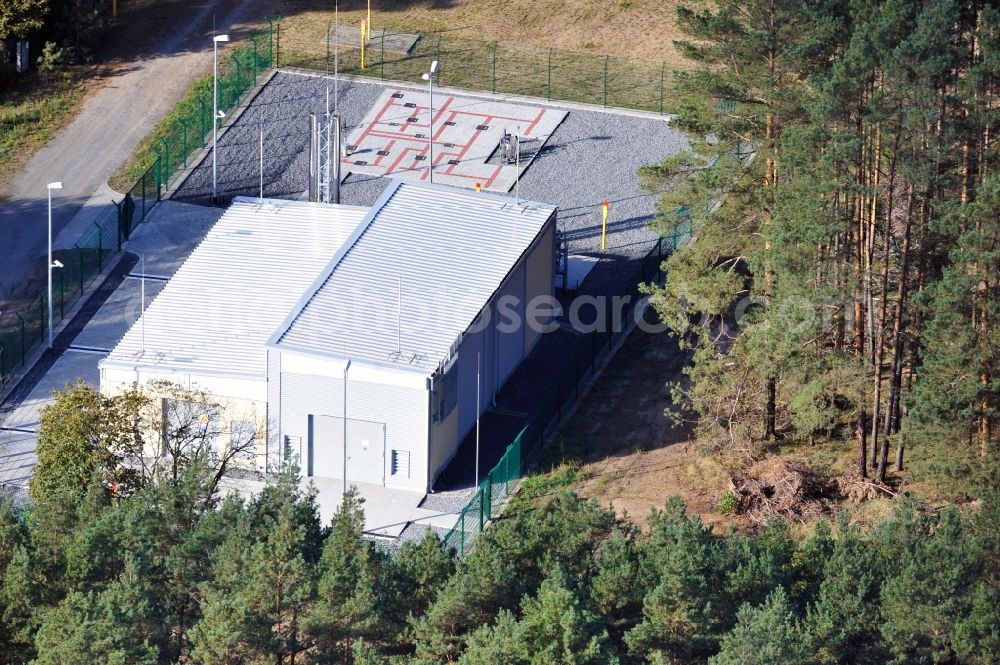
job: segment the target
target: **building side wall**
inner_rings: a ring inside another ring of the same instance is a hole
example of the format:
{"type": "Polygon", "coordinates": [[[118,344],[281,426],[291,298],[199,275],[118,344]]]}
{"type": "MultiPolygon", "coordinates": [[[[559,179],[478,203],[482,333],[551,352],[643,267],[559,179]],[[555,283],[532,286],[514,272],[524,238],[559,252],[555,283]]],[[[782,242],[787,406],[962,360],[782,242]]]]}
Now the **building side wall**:
{"type": "MultiPolygon", "coordinates": [[[[426,388],[356,380],[350,378],[349,370],[347,386],[347,416],[349,421],[360,421],[385,424],[385,443],[383,463],[383,473],[386,486],[424,491],[427,485],[428,393],[426,388]],[[397,451],[397,473],[393,473],[392,452],[397,451]]],[[[272,403],[272,410],[279,408],[280,439],[287,442],[293,454],[300,457],[300,465],[306,472],[309,437],[309,416],[326,416],[339,419],[343,417],[344,376],[282,371],[277,378],[280,383],[276,405],[272,403]]]]}
{"type": "Polygon", "coordinates": [[[139,384],[152,399],[149,417],[151,428],[143,434],[147,443],[146,454],[153,457],[163,454],[162,418],[165,400],[177,397],[156,387],[156,382],[164,381],[179,387],[195,400],[199,393],[204,393],[205,401],[219,405],[218,422],[213,424],[213,430],[221,432],[218,439],[220,451],[231,445],[242,445],[252,432],[254,444],[252,454],[233,459],[234,466],[262,471],[266,470],[269,431],[266,399],[260,399],[266,392],[264,379],[242,379],[172,372],[131,371],[115,368],[102,368],[101,392],[106,395],[119,394],[139,384]]]}
{"type": "Polygon", "coordinates": [[[266,414],[268,425],[268,436],[266,440],[266,471],[277,471],[284,460],[284,449],[281,445],[281,440],[279,435],[281,431],[280,393],[281,381],[281,354],[275,350],[267,349],[267,358],[266,414]]]}
{"type": "MultiPolygon", "coordinates": [[[[555,256],[555,225],[550,225],[540,238],[538,244],[527,258],[526,265],[526,293],[529,306],[531,298],[546,295],[551,296],[554,290],[555,256]]],[[[525,336],[524,340],[525,356],[541,338],[541,331],[525,325],[525,336]]]]}
{"type": "MultiPolygon", "coordinates": [[[[527,325],[527,310],[532,298],[553,295],[554,251],[555,222],[553,218],[528,252],[514,268],[476,321],[464,335],[457,351],[457,357],[448,371],[457,373],[458,388],[457,405],[453,412],[433,428],[431,462],[431,476],[432,482],[456,453],[459,445],[474,428],[477,416],[487,409],[506,381],[541,337],[527,325]],[[518,324],[511,331],[509,323],[513,317],[518,324]],[[488,317],[489,324],[484,327],[481,323],[482,317],[488,317]],[[481,400],[476,404],[477,384],[481,400]],[[448,421],[453,418],[456,423],[453,428],[448,421]]],[[[445,377],[436,377],[435,387],[439,394],[445,377]]],[[[435,399],[440,400],[442,395],[436,394],[435,399]]]]}

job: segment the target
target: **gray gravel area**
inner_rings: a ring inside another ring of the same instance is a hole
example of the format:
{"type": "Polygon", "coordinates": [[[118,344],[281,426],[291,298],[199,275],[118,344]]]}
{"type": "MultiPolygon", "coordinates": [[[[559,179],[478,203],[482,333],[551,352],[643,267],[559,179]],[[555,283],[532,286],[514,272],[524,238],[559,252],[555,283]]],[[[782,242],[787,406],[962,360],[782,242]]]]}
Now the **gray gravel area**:
{"type": "MultiPolygon", "coordinates": [[[[582,109],[538,102],[532,105],[565,108],[570,111],[527,168],[518,188],[521,197],[559,206],[559,227],[568,242],[570,252],[602,257],[581,288],[581,292],[596,294],[618,294],[621,283],[635,272],[637,259],[647,253],[657,236],[648,228],[655,215],[656,194],[642,189],[637,173],[640,166],[657,163],[687,146],[686,137],[670,128],[665,118],[582,109]],[[601,202],[610,201],[607,250],[600,252],[601,202]]],[[[307,154],[309,114],[325,112],[328,86],[334,99],[332,79],[279,71],[219,142],[218,177],[220,198],[224,204],[237,195],[256,196],[259,190],[259,132],[262,121],[265,129],[264,195],[279,198],[302,198],[307,187],[307,154]]],[[[373,82],[341,81],[336,101],[345,125],[345,136],[363,120],[386,86],[373,82]]],[[[389,182],[384,178],[349,174],[342,186],[342,202],[354,205],[371,205],[389,182]]],[[[179,189],[173,199],[205,205],[211,202],[211,159],[204,160],[179,189]]]]}
{"type": "MultiPolygon", "coordinates": [[[[656,214],[656,193],[643,189],[637,174],[640,166],[657,163],[688,146],[686,137],[670,128],[666,119],[538,102],[533,105],[568,109],[567,116],[536,155],[519,183],[520,197],[559,206],[559,227],[571,254],[586,254],[600,259],[577,291],[585,295],[616,295],[623,292],[625,284],[636,275],[658,236],[649,227],[656,214]],[[607,249],[600,251],[602,201],[610,202],[607,249]]],[[[256,196],[258,191],[259,125],[265,122],[265,197],[302,198],[307,185],[308,114],[325,111],[328,79],[279,71],[219,143],[219,192],[223,203],[238,195],[256,196]]],[[[489,471],[541,401],[564,390],[566,375],[575,376],[591,357],[590,338],[564,328],[545,337],[508,382],[498,400],[499,409],[484,415],[480,448],[480,477],[489,471]]],[[[475,446],[470,434],[436,484],[437,492],[427,496],[420,507],[454,513],[467,503],[474,476],[475,446]]],[[[362,121],[385,87],[369,82],[341,82],[338,106],[345,123],[345,135],[362,121]]],[[[342,185],[342,203],[371,206],[388,183],[388,179],[350,174],[342,185]]],[[[206,159],[176,193],[174,199],[205,205],[210,201],[211,161],[206,159]]],[[[403,538],[415,536],[418,529],[406,529],[403,538]]]]}
{"type": "MultiPolygon", "coordinates": [[[[309,117],[311,113],[326,113],[326,89],[330,86],[331,108],[335,101],[345,127],[345,135],[362,121],[383,90],[379,85],[340,82],[336,96],[332,80],[279,72],[261,91],[239,118],[220,139],[218,150],[218,189],[221,203],[227,205],[236,195],[257,196],[259,192],[260,128],[264,127],[264,193],[266,197],[300,199],[308,186],[308,161],[309,117]]],[[[212,164],[210,155],[192,173],[173,196],[174,200],[203,205],[211,204],[212,164]]],[[[387,183],[379,178],[351,178],[344,188],[342,202],[357,205],[371,205],[387,183]]]]}

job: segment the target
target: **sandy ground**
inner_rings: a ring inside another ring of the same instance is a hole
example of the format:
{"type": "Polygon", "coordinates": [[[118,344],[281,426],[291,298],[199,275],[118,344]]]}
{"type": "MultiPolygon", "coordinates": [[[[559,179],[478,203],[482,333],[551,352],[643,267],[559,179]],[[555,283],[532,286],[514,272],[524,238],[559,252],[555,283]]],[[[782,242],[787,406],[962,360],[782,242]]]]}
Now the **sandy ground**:
{"type": "Polygon", "coordinates": [[[725,470],[716,460],[699,452],[687,428],[675,426],[664,412],[672,406],[667,382],[683,379],[682,368],[688,357],[679,350],[675,340],[666,333],[653,334],[635,330],[564,427],[554,447],[563,445],[566,457],[578,457],[582,463],[575,488],[581,495],[595,498],[604,506],[610,505],[620,515],[627,515],[637,524],[644,524],[653,508],[661,508],[670,496],[681,495],[689,510],[720,531],[726,529],[734,520],[717,512],[717,505],[725,491],[725,470]]]}
{"type": "MultiPolygon", "coordinates": [[[[653,62],[665,62],[670,66],[683,66],[687,64],[673,45],[674,40],[682,37],[676,26],[677,0],[447,0],[443,2],[413,2],[409,0],[372,0],[372,23],[376,28],[384,26],[392,30],[414,33],[441,32],[454,37],[543,48],[554,48],[612,55],[653,62]]],[[[274,12],[283,16],[282,28],[289,47],[298,46],[296,40],[314,39],[316,30],[322,36],[328,21],[333,20],[332,2],[280,0],[274,12]]],[[[358,26],[366,17],[366,0],[344,0],[339,4],[341,25],[358,26]]],[[[685,3],[696,6],[702,2],[685,3]]]]}

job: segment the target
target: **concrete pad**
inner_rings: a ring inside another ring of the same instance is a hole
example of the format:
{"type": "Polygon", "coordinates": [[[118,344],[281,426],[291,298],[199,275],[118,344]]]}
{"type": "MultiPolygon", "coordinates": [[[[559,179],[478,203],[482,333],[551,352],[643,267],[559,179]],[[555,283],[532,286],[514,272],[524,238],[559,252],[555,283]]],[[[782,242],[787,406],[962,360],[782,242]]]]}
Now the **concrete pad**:
{"type": "Polygon", "coordinates": [[[0,429],[0,488],[6,487],[25,488],[37,463],[37,457],[35,453],[38,434],[10,431],[0,429]]]}
{"type": "MultiPolygon", "coordinates": [[[[71,348],[101,350],[109,353],[139,317],[141,296],[141,279],[136,277],[127,277],[108,299],[72,342],[71,348]]],[[[147,307],[166,284],[164,280],[145,279],[145,295],[147,307]]]]}
{"type": "MultiPolygon", "coordinates": [[[[412,523],[436,527],[442,529],[450,529],[456,522],[457,514],[418,508],[424,497],[424,493],[387,488],[379,485],[351,482],[351,486],[356,487],[364,502],[362,506],[365,514],[365,533],[379,537],[398,538],[405,528],[412,523]]],[[[341,505],[343,481],[339,479],[316,477],[304,477],[299,480],[303,491],[311,485],[319,492],[316,498],[322,525],[328,525],[341,505]]],[[[222,484],[224,493],[235,492],[245,499],[249,499],[263,489],[265,483],[261,481],[243,480],[228,478],[222,484]]]]}
{"type": "Polygon", "coordinates": [[[24,430],[37,431],[41,409],[53,401],[52,394],[54,390],[62,390],[68,385],[74,384],[80,379],[97,388],[99,384],[99,372],[96,364],[104,355],[67,349],[24,400],[14,408],[0,426],[24,430]]]}
{"type": "Polygon", "coordinates": [[[601,258],[583,255],[569,255],[567,258],[567,279],[566,288],[572,291],[578,289],[587,276],[596,265],[600,262],[601,258]]]}
{"type": "MultiPolygon", "coordinates": [[[[408,54],[419,39],[418,34],[400,33],[371,29],[370,38],[366,40],[366,47],[372,55],[379,53],[382,48],[388,53],[401,54],[408,54]],[[374,51],[370,49],[378,49],[374,51]]],[[[346,47],[360,49],[362,37],[360,28],[340,25],[330,28],[329,40],[332,48],[337,44],[346,47]]]]}
{"type": "MultiPolygon", "coordinates": [[[[567,115],[563,110],[443,94],[434,97],[434,182],[472,189],[478,183],[487,190],[505,193],[511,190],[519,173],[524,171],[549,137],[567,115]],[[521,135],[522,139],[520,166],[499,163],[495,155],[504,132],[521,135]]],[[[378,176],[394,176],[428,180],[429,96],[427,92],[390,87],[383,92],[362,123],[351,132],[347,140],[349,155],[342,159],[342,172],[378,176]]]]}
{"type": "MultiPolygon", "coordinates": [[[[170,278],[187,257],[201,241],[209,230],[224,213],[224,209],[200,206],[172,201],[161,201],[137,228],[123,249],[145,258],[145,274],[170,278]]],[[[133,273],[138,274],[140,269],[138,264],[133,273]]]]}

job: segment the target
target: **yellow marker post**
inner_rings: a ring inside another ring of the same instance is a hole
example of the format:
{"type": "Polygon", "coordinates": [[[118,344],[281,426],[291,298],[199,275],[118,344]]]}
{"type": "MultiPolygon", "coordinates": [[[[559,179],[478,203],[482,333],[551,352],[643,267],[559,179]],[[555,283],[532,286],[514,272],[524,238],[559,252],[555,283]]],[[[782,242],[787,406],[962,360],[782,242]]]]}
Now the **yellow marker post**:
{"type": "Polygon", "coordinates": [[[601,247],[602,252],[606,249],[606,242],[607,222],[609,210],[609,202],[605,200],[601,203],[602,209],[602,224],[601,247]]]}
{"type": "Polygon", "coordinates": [[[477,193],[481,192],[482,190],[482,186],[480,182],[476,182],[475,185],[475,189],[477,193]]]}
{"type": "Polygon", "coordinates": [[[367,22],[362,21],[361,30],[361,69],[365,69],[366,39],[365,40],[367,22]]]}
{"type": "Polygon", "coordinates": [[[371,0],[367,0],[367,21],[366,23],[367,27],[367,31],[366,35],[368,40],[371,40],[371,26],[372,22],[371,11],[371,0]]]}

